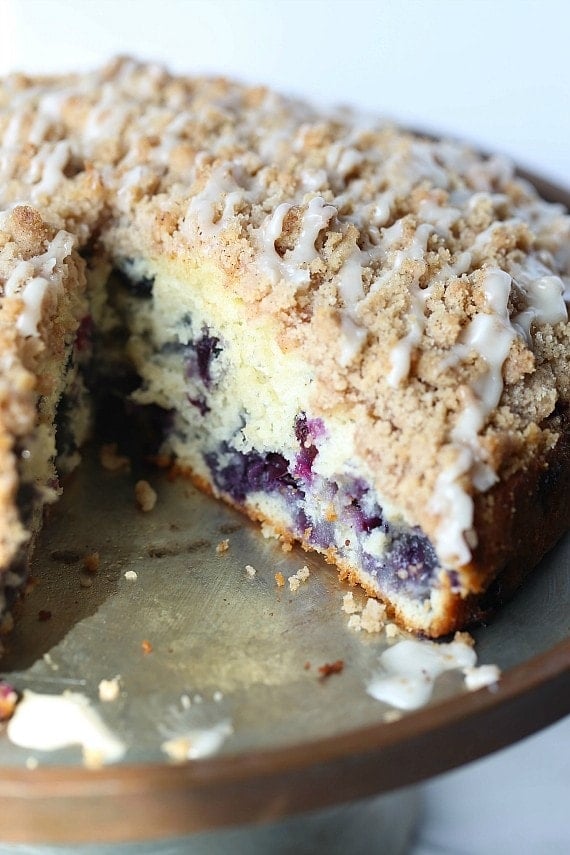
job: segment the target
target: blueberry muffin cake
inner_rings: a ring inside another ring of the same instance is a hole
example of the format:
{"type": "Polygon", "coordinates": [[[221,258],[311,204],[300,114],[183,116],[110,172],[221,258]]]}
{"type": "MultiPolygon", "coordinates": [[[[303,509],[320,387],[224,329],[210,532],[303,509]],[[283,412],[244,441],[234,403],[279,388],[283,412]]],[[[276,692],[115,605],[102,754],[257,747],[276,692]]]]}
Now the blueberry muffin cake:
{"type": "Polygon", "coordinates": [[[13,75],[0,92],[2,247],[2,451],[9,463],[2,476],[2,561],[6,586],[15,581],[13,567],[33,529],[25,496],[52,496],[57,452],[69,467],[85,434],[88,408],[81,373],[112,375],[122,363],[136,379],[124,393],[131,409],[150,412],[160,428],[160,451],[203,488],[260,521],[264,533],[315,550],[338,567],[342,576],[384,600],[400,625],[436,638],[479,618],[509,594],[569,525],[570,330],[566,305],[570,267],[570,220],[561,206],[548,203],[501,158],[482,156],[457,143],[433,140],[347,113],[326,114],[268,91],[222,80],[178,78],[157,67],[120,59],[95,74],[38,79],[13,75]]]}

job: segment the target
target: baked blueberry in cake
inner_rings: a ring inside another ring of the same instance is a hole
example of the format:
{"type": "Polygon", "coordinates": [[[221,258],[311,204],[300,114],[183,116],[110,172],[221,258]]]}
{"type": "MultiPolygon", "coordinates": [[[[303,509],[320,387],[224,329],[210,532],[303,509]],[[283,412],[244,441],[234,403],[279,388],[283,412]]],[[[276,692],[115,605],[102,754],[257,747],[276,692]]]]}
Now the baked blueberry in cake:
{"type": "MultiPolygon", "coordinates": [[[[401,625],[436,638],[474,621],[511,592],[569,525],[570,328],[567,315],[570,221],[562,206],[548,203],[500,157],[482,157],[461,144],[431,139],[345,113],[329,115],[266,90],[217,79],[175,77],[155,66],[122,59],[93,74],[44,79],[9,78],[2,88],[2,203],[34,206],[50,228],[75,235],[87,269],[89,310],[80,330],[89,329],[99,366],[127,362],[136,382],[124,388],[131,407],[151,408],[162,428],[161,450],[202,487],[260,521],[264,532],[323,554],[349,580],[384,600],[401,625]]],[[[65,396],[59,409],[74,412],[65,396]]]]}

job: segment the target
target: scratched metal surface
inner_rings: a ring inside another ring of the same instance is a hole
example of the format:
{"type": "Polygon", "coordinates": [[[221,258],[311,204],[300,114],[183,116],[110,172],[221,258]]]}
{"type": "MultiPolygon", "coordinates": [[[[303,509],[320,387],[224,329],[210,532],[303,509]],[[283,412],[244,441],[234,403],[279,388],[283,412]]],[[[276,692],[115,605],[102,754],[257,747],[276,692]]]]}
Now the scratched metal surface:
{"type": "MultiPolygon", "coordinates": [[[[229,719],[234,729],[220,753],[238,754],[250,749],[277,748],[381,722],[387,708],[367,695],[365,685],[385,644],[383,638],[349,630],[341,605],[347,587],[339,583],[336,572],[320,559],[297,550],[287,554],[234,511],[201,494],[184,480],[172,481],[156,470],[145,473],[159,494],[154,511],[144,515],[135,506],[132,487],[141,473],[108,473],[93,459],[88,458],[53,509],[38,546],[33,571],[37,584],[25,600],[0,665],[1,673],[18,687],[47,692],[79,690],[91,698],[104,719],[127,743],[126,763],[166,760],[160,746],[167,737],[229,719]],[[296,593],[276,585],[275,574],[291,575],[306,563],[312,574],[296,593]],[[106,705],[98,701],[99,681],[121,675],[121,697],[106,705]],[[95,551],[100,554],[100,567],[90,587],[82,587],[82,556],[95,551]],[[343,673],[319,680],[319,666],[340,659],[344,662],[343,673]],[[215,545],[228,537],[229,550],[219,555],[215,545]],[[136,581],[124,578],[128,569],[137,572],[136,581]],[[257,569],[252,579],[245,570],[246,563],[257,569]],[[143,640],[153,646],[150,654],[142,651],[143,640]],[[187,709],[181,701],[184,694],[192,701],[187,709]]],[[[476,632],[480,662],[495,662],[504,670],[548,649],[568,635],[568,612],[570,543],[568,536],[508,607],[489,626],[476,632]]],[[[0,732],[0,765],[21,767],[32,753],[44,764],[80,764],[80,751],[73,748],[42,755],[15,747],[0,732]]],[[[459,675],[445,674],[438,682],[433,702],[463,691],[459,675]]]]}

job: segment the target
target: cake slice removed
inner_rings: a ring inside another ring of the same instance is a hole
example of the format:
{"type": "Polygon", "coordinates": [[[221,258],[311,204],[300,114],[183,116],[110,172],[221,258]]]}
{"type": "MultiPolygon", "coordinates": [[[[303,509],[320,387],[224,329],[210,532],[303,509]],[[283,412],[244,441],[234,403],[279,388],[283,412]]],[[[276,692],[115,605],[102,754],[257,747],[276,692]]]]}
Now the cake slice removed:
{"type": "Polygon", "coordinates": [[[26,577],[29,553],[42,521],[44,505],[54,500],[60,491],[59,476],[56,466],[56,421],[59,406],[61,433],[68,431],[68,449],[59,462],[60,474],[74,465],[73,452],[86,437],[87,423],[84,392],[72,351],[80,320],[86,313],[84,265],[74,249],[75,238],[66,231],[53,229],[33,207],[21,205],[0,214],[0,565],[5,570],[0,576],[0,610],[10,605],[26,577]],[[66,426],[61,405],[62,399],[66,399],[73,417],[66,426]]]}

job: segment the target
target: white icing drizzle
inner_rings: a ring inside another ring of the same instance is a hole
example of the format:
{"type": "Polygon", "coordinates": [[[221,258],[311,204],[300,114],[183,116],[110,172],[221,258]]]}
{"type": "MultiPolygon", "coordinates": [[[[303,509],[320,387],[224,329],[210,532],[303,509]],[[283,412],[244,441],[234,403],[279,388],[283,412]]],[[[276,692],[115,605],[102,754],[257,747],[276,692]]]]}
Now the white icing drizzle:
{"type": "Polygon", "coordinates": [[[461,641],[455,641],[448,643],[438,643],[406,639],[395,644],[383,652],[379,658],[379,669],[368,682],[367,692],[374,698],[402,710],[414,710],[423,706],[431,699],[436,679],[446,671],[459,670],[465,675],[467,688],[473,690],[496,683],[500,675],[499,669],[495,666],[483,666],[476,668],[477,657],[474,648],[461,641]]]}
{"type": "Polygon", "coordinates": [[[14,744],[24,748],[42,751],[53,751],[75,745],[80,745],[88,762],[114,763],[124,755],[126,749],[124,744],[103,722],[86,697],[82,694],[69,692],[62,695],[39,694],[26,689],[7,727],[7,735],[14,744]]]}
{"type": "Polygon", "coordinates": [[[488,312],[477,313],[472,319],[454,348],[451,358],[458,361],[467,357],[474,351],[485,361],[485,369],[473,386],[465,390],[466,403],[452,431],[451,437],[456,451],[455,461],[439,475],[429,508],[440,517],[441,521],[436,533],[436,549],[441,560],[448,566],[467,563],[471,557],[470,548],[477,543],[472,529],[474,505],[471,495],[462,487],[461,478],[469,474],[477,490],[487,490],[496,480],[496,475],[481,458],[478,435],[491,411],[498,405],[503,389],[502,368],[516,334],[508,313],[508,303],[511,287],[511,276],[503,270],[493,268],[486,271],[483,284],[488,312]]]}
{"type": "Polygon", "coordinates": [[[472,390],[474,394],[470,401],[464,409],[452,433],[453,439],[468,444],[476,443],[476,436],[483,426],[487,417],[493,408],[497,406],[503,390],[502,368],[516,333],[509,317],[508,306],[512,280],[509,274],[499,269],[491,269],[485,272],[484,289],[488,313],[479,313],[475,315],[461,336],[460,342],[463,347],[458,350],[458,355],[467,355],[474,350],[484,360],[488,368],[475,383],[472,390]]]}
{"type": "Polygon", "coordinates": [[[24,336],[38,336],[38,324],[41,317],[41,308],[46,291],[49,286],[49,282],[42,277],[32,277],[26,284],[22,290],[21,295],[24,305],[22,312],[18,318],[16,326],[19,332],[24,336]]]}
{"type": "Polygon", "coordinates": [[[435,545],[439,558],[443,563],[453,567],[456,562],[461,566],[467,563],[471,556],[470,546],[476,546],[476,541],[472,530],[474,506],[473,499],[459,480],[470,471],[473,461],[473,452],[468,447],[456,447],[455,452],[455,461],[444,468],[437,479],[429,507],[432,512],[439,516],[441,521],[436,532],[435,545]],[[471,537],[469,546],[466,538],[467,531],[471,537]]]}
{"type": "Polygon", "coordinates": [[[102,87],[99,101],[89,112],[82,133],[83,139],[87,145],[87,149],[92,148],[105,139],[120,139],[129,116],[129,109],[117,103],[116,94],[113,84],[108,84],[102,87]]]}
{"type": "MultiPolygon", "coordinates": [[[[418,282],[418,277],[415,277],[410,289],[410,299],[411,311],[408,317],[409,329],[407,333],[393,348],[390,355],[391,367],[387,382],[393,387],[397,386],[409,375],[412,351],[421,341],[425,326],[425,303],[431,293],[431,287],[420,289],[418,282]]],[[[424,257],[428,240],[434,229],[431,224],[426,223],[419,226],[412,240],[405,249],[396,251],[393,266],[393,272],[399,271],[407,260],[422,262],[424,257]]]]}
{"type": "MultiPolygon", "coordinates": [[[[61,266],[66,258],[71,254],[76,239],[68,232],[60,230],[48,246],[45,252],[27,261],[18,260],[4,285],[4,295],[11,298],[18,297],[22,300],[22,309],[16,321],[16,327],[22,336],[39,336],[38,326],[41,316],[43,301],[48,290],[54,288],[58,290],[62,289],[62,273],[61,266]]],[[[6,215],[5,213],[0,219],[0,226],[6,215]]]]}
{"type": "Polygon", "coordinates": [[[327,227],[331,219],[337,215],[337,208],[331,205],[326,204],[322,197],[316,195],[309,203],[302,217],[299,237],[294,249],[286,251],[283,260],[290,279],[302,283],[307,283],[310,278],[309,265],[318,255],[315,245],[316,240],[320,232],[327,227]]]}
{"type": "Polygon", "coordinates": [[[32,200],[37,201],[43,196],[53,194],[61,182],[65,180],[63,171],[69,160],[71,152],[70,144],[66,141],[59,141],[51,148],[46,147],[41,149],[33,159],[30,168],[32,179],[37,176],[38,183],[32,188],[32,200]]]}
{"type": "Polygon", "coordinates": [[[559,322],[568,320],[564,282],[559,276],[553,275],[549,269],[534,258],[530,258],[524,268],[518,267],[515,274],[517,284],[525,295],[526,308],[513,317],[513,324],[525,339],[526,343],[531,345],[531,336],[530,332],[532,323],[543,324],[555,324],[559,322]]]}
{"type": "Polygon", "coordinates": [[[8,297],[13,297],[19,292],[26,281],[34,275],[35,271],[34,265],[29,261],[20,260],[16,265],[4,285],[4,294],[8,297]]]}
{"type": "Polygon", "coordinates": [[[201,234],[205,237],[211,237],[229,226],[235,211],[235,206],[243,199],[243,191],[240,190],[230,169],[226,166],[213,169],[203,189],[191,198],[185,222],[189,226],[193,220],[197,223],[201,234]],[[224,201],[222,213],[217,220],[218,205],[222,199],[224,201]]]}
{"type": "Polygon", "coordinates": [[[272,215],[268,216],[256,233],[260,245],[261,253],[260,265],[263,271],[274,283],[283,279],[297,285],[307,285],[310,280],[309,264],[319,256],[314,244],[320,232],[327,227],[331,219],[337,215],[337,208],[326,203],[322,197],[316,196],[309,201],[302,215],[299,236],[294,248],[286,251],[282,258],[275,248],[275,242],[282,235],[284,219],[293,206],[288,203],[283,203],[278,206],[272,215]]]}

